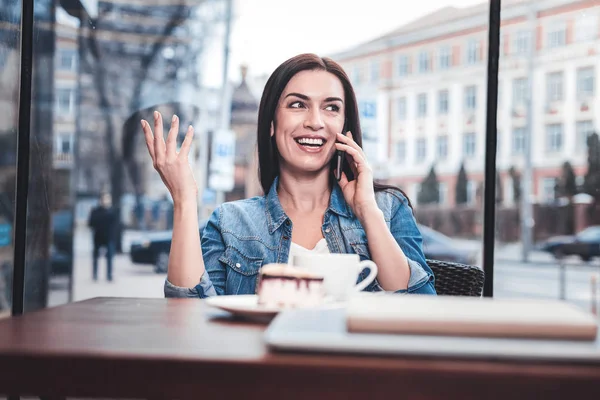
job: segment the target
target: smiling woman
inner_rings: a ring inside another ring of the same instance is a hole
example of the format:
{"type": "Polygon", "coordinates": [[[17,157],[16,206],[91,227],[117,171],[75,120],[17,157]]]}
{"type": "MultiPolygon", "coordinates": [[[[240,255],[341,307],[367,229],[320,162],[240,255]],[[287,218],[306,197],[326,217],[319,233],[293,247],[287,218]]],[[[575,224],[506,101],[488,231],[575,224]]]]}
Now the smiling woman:
{"type": "MultiPolygon", "coordinates": [[[[260,104],[257,133],[260,179],[265,196],[221,204],[213,213],[199,243],[195,198],[196,191],[187,160],[187,154],[193,131],[191,127],[179,153],[174,148],[174,138],[179,129],[177,116],[173,117],[171,129],[165,144],[161,130],[162,120],[158,112],[155,116],[155,135],[147,122],[142,121],[149,152],[160,175],[172,194],[175,206],[174,230],[165,293],[166,297],[200,297],[254,293],[262,266],[274,263],[290,263],[295,252],[344,253],[358,254],[361,260],[373,260],[378,266],[377,278],[364,290],[435,294],[432,271],[426,264],[421,245],[422,239],[413,216],[409,201],[399,189],[374,184],[372,170],[361,147],[362,141],[355,94],[346,74],[335,61],[310,54],[302,54],[288,60],[278,67],[267,81],[260,104]],[[346,161],[339,181],[334,176],[336,151],[343,153],[346,161]]],[[[365,279],[364,270],[359,279],[365,279]]]]}

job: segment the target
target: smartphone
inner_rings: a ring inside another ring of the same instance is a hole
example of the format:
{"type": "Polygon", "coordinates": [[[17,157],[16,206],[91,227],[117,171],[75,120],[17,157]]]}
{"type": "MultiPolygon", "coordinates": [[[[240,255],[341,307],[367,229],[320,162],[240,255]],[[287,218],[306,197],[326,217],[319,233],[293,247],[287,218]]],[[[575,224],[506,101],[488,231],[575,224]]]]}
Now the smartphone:
{"type": "MultiPolygon", "coordinates": [[[[340,181],[341,179],[343,167],[343,163],[345,155],[344,151],[338,150],[336,152],[336,167],[335,172],[336,176],[335,176],[337,181],[340,181]]],[[[344,123],[342,134],[346,134],[346,123],[344,123]]]]}

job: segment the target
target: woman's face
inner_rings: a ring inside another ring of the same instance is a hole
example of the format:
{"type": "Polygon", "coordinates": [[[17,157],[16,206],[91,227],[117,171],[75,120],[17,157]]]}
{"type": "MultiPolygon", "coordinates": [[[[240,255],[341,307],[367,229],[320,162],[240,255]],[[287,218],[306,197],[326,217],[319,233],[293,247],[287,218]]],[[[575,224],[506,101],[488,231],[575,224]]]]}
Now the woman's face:
{"type": "Polygon", "coordinates": [[[271,129],[271,134],[275,136],[276,143],[280,156],[280,167],[293,173],[320,172],[329,167],[329,163],[335,151],[336,133],[342,132],[344,121],[345,100],[343,87],[339,79],[334,75],[328,72],[320,70],[298,72],[288,83],[281,95],[275,114],[275,120],[271,129]]]}

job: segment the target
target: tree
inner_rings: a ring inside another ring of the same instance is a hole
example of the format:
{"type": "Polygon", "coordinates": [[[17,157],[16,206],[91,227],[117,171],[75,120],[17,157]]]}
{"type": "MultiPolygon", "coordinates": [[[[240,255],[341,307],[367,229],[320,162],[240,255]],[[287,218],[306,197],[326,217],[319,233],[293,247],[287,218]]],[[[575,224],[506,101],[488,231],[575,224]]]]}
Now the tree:
{"type": "Polygon", "coordinates": [[[588,159],[588,169],[584,179],[583,191],[595,198],[598,203],[600,200],[600,145],[598,133],[594,133],[587,137],[588,159]]]}
{"type": "Polygon", "coordinates": [[[513,190],[513,200],[515,204],[519,203],[521,199],[521,176],[514,166],[512,166],[509,170],[509,176],[511,177],[513,190]]]}
{"type": "Polygon", "coordinates": [[[429,173],[423,181],[420,190],[418,194],[418,204],[439,204],[439,183],[435,171],[435,166],[432,166],[429,173]]]}
{"type": "Polygon", "coordinates": [[[576,176],[572,166],[569,161],[565,161],[562,166],[562,171],[561,175],[558,180],[555,189],[555,193],[556,197],[567,197],[569,200],[578,193],[576,181],[576,176]]]}
{"type": "Polygon", "coordinates": [[[468,179],[466,171],[464,166],[464,162],[462,162],[457,177],[455,189],[455,201],[456,205],[466,204],[468,200],[468,179]]]}

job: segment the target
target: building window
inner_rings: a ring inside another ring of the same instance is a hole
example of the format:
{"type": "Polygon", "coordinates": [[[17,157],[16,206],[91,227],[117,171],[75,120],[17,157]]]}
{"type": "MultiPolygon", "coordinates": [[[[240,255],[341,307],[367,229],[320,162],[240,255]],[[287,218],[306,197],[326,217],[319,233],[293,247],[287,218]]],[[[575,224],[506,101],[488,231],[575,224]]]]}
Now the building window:
{"type": "Polygon", "coordinates": [[[577,149],[581,151],[587,151],[587,140],[588,136],[594,133],[594,129],[592,121],[588,120],[584,121],[579,121],[576,123],[576,127],[577,149]]]}
{"type": "Polygon", "coordinates": [[[562,124],[551,124],[546,126],[546,152],[558,152],[562,150],[563,142],[563,128],[562,124]]]}
{"type": "Polygon", "coordinates": [[[469,180],[467,183],[467,204],[474,204],[476,199],[477,189],[477,182],[475,181],[469,180]]]}
{"type": "Polygon", "coordinates": [[[427,156],[427,143],[426,138],[418,138],[416,142],[416,155],[415,153],[417,163],[421,163],[424,162],[427,156]]]}
{"type": "Polygon", "coordinates": [[[409,73],[409,60],[407,55],[400,55],[397,60],[398,64],[397,70],[398,72],[398,76],[401,77],[407,76],[409,73]]]}
{"type": "Polygon", "coordinates": [[[406,97],[402,97],[398,99],[397,100],[397,116],[398,120],[402,120],[402,121],[406,120],[407,116],[407,104],[406,97]]]}
{"type": "Polygon", "coordinates": [[[58,69],[65,71],[75,71],[77,67],[77,51],[70,49],[61,49],[59,52],[58,69]]]}
{"type": "Polygon", "coordinates": [[[69,133],[62,133],[57,135],[56,148],[55,152],[58,154],[71,154],[73,151],[73,135],[69,133]]]}
{"type": "Polygon", "coordinates": [[[439,199],[438,204],[442,205],[446,205],[448,200],[448,187],[447,183],[443,182],[439,182],[438,185],[439,199]]]}
{"type": "Polygon", "coordinates": [[[74,104],[74,97],[75,93],[74,89],[66,88],[57,88],[55,92],[55,105],[57,113],[62,115],[69,114],[73,114],[74,104]]]}
{"type": "Polygon", "coordinates": [[[552,203],[555,199],[556,193],[555,195],[555,190],[557,182],[557,179],[553,177],[546,177],[548,178],[543,178],[541,184],[542,186],[540,191],[542,196],[541,200],[545,203],[552,203]]]}
{"type": "Polygon", "coordinates": [[[598,32],[598,28],[599,24],[597,15],[589,15],[581,14],[577,19],[575,23],[575,41],[579,42],[588,41],[596,39],[598,32]]]}
{"type": "Polygon", "coordinates": [[[469,158],[475,156],[476,152],[476,137],[475,133],[471,132],[467,133],[465,133],[463,137],[463,150],[464,156],[469,158]]]}
{"type": "Polygon", "coordinates": [[[451,67],[452,61],[452,50],[450,46],[444,46],[440,48],[439,55],[439,68],[442,70],[448,69],[451,67]]]}
{"type": "Polygon", "coordinates": [[[425,117],[427,114],[427,94],[423,93],[422,93],[418,95],[417,100],[417,116],[420,117],[425,117]]]}
{"type": "Polygon", "coordinates": [[[595,71],[594,67],[587,67],[585,68],[581,68],[577,70],[577,99],[581,100],[593,97],[595,90],[595,71]]]}
{"type": "Polygon", "coordinates": [[[519,55],[528,55],[530,50],[530,46],[531,36],[528,31],[519,31],[515,34],[514,41],[514,54],[519,55]]]}
{"type": "Polygon", "coordinates": [[[396,162],[399,164],[404,164],[406,160],[406,143],[404,140],[400,140],[396,143],[395,150],[395,154],[396,162]]]}
{"type": "Polygon", "coordinates": [[[526,131],[525,128],[520,127],[518,128],[514,128],[512,134],[512,154],[524,154],[525,150],[526,131]]]}
{"type": "Polygon", "coordinates": [[[553,102],[562,101],[563,97],[563,72],[555,72],[547,74],[547,102],[553,102]]]}
{"type": "Polygon", "coordinates": [[[449,94],[448,90],[443,90],[438,92],[438,112],[440,115],[444,115],[448,114],[449,110],[449,94]]]}
{"type": "Polygon", "coordinates": [[[558,47],[565,46],[566,42],[566,27],[564,23],[561,23],[549,29],[548,36],[548,48],[554,48],[558,47]]]}
{"type": "Polygon", "coordinates": [[[517,78],[513,80],[513,102],[515,106],[521,105],[525,103],[528,97],[528,78],[517,78]]]}
{"type": "Polygon", "coordinates": [[[370,78],[371,82],[376,82],[379,80],[380,72],[380,65],[378,61],[373,61],[370,66],[370,78]]]}
{"type": "Polygon", "coordinates": [[[358,66],[354,66],[352,70],[352,80],[355,85],[357,85],[361,83],[361,78],[362,72],[360,67],[358,66]]]}
{"type": "Polygon", "coordinates": [[[473,111],[476,109],[477,105],[477,87],[475,86],[469,86],[465,88],[465,106],[466,110],[473,111]]]}
{"type": "Polygon", "coordinates": [[[428,52],[426,51],[422,51],[419,55],[419,60],[418,69],[420,73],[424,73],[429,71],[430,67],[430,56],[428,52]]]}
{"type": "Polygon", "coordinates": [[[442,136],[438,136],[437,139],[437,149],[436,154],[438,159],[443,160],[447,159],[448,153],[448,138],[447,134],[442,136]]]}
{"type": "Polygon", "coordinates": [[[480,61],[480,50],[481,45],[479,40],[475,39],[470,39],[467,45],[467,53],[466,57],[467,61],[467,64],[474,64],[480,61]]]}

